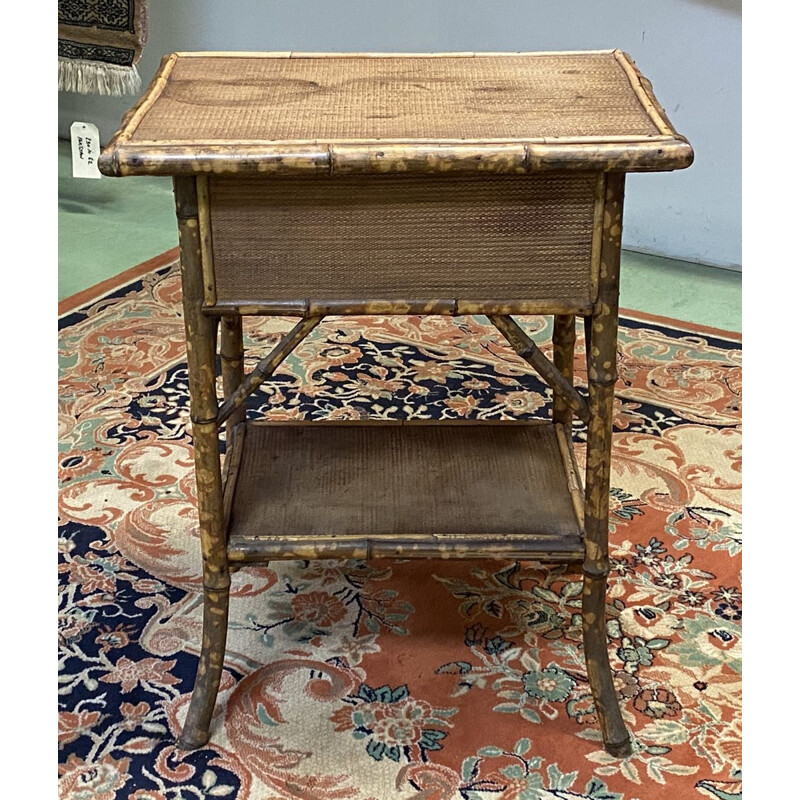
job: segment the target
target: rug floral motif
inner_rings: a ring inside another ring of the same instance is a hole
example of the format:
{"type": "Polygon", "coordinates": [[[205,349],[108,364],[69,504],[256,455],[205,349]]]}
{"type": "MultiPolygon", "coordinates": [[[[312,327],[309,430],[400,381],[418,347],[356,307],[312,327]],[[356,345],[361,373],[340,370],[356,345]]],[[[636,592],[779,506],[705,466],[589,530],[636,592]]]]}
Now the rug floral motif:
{"type": "MultiPolygon", "coordinates": [[[[240,570],[233,577],[230,630],[221,690],[208,747],[188,754],[175,748],[196,670],[201,624],[201,572],[178,274],[170,265],[62,318],[60,345],[59,732],[61,797],[67,800],[185,800],[199,798],[343,800],[649,800],[653,798],[741,798],[740,345],[734,340],[633,319],[622,319],[615,423],[608,631],[612,668],[635,750],[630,758],[616,759],[603,751],[586,675],[580,632],[580,576],[560,567],[499,561],[354,561],[282,562],[240,570]]],[[[248,413],[278,419],[479,419],[548,417],[550,394],[483,318],[372,317],[327,319],[285,363],[272,383],[254,396],[248,413]]],[[[249,362],[292,324],[286,318],[245,323],[249,362]]],[[[521,320],[547,352],[550,334],[545,317],[521,320]]],[[[581,462],[586,428],[575,423],[576,455],[581,462]]]]}
{"type": "Polygon", "coordinates": [[[139,92],[141,81],[136,65],[139,61],[147,38],[147,0],[58,0],[58,90],[107,95],[121,95],[139,92]]]}

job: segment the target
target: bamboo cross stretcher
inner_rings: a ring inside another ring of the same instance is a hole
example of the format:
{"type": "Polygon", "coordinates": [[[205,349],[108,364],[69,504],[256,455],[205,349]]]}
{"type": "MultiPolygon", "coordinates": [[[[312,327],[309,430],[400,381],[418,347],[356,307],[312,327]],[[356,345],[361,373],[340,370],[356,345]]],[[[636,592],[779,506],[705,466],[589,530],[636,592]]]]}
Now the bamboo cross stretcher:
{"type": "MultiPolygon", "coordinates": [[[[520,357],[527,361],[550,386],[563,402],[586,424],[589,420],[588,406],[572,385],[511,317],[498,315],[488,315],[491,321],[506,338],[520,357]]],[[[313,316],[302,319],[266,357],[259,362],[252,372],[242,379],[237,386],[222,402],[217,417],[217,425],[223,425],[234,412],[245,404],[247,398],[269,378],[280,365],[322,320],[322,316],[313,316]]],[[[223,359],[239,361],[238,353],[232,356],[222,355],[223,359]]]]}
{"type": "MultiPolygon", "coordinates": [[[[317,316],[306,318],[297,323],[272,352],[258,363],[254,370],[240,381],[236,387],[226,398],[220,407],[217,416],[217,424],[221,426],[238,409],[243,408],[247,398],[268,378],[272,375],[277,368],[284,360],[311,332],[321,322],[322,317],[317,316]]],[[[241,360],[238,351],[234,360],[241,360]]]]}
{"type": "Polygon", "coordinates": [[[128,115],[99,161],[105,175],[172,175],[178,220],[204,590],[203,637],[195,687],[179,745],[189,750],[206,744],[224,662],[231,573],[244,564],[287,558],[413,557],[534,559],[575,565],[583,572],[582,623],[588,676],[606,751],[620,757],[632,751],[611,676],[605,630],[609,498],[623,197],[626,172],[680,169],[694,157],[687,140],[676,132],[630,57],[618,50],[579,53],[445,54],[180,53],[168,56],[141,101],[128,115]],[[246,400],[327,316],[344,314],[486,314],[514,351],[553,389],[552,422],[265,423],[246,419],[246,400]],[[298,317],[295,327],[245,376],[242,328],[244,314],[298,317]],[[553,314],[552,362],[512,317],[524,314],[553,314]],[[587,370],[586,397],[573,386],[577,316],[584,318],[587,370]],[[574,417],[586,425],[587,454],[583,485],[571,446],[574,417]],[[216,357],[219,350],[224,399],[216,398],[216,357]],[[229,436],[223,474],[219,436],[224,425],[229,436]]]}

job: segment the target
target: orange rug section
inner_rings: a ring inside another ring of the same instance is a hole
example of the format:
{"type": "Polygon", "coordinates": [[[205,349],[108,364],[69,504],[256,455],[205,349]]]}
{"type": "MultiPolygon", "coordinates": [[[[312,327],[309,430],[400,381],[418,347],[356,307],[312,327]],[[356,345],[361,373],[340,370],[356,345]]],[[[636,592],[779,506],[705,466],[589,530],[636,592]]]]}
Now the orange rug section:
{"type": "MultiPolygon", "coordinates": [[[[187,754],[175,746],[192,687],[201,635],[201,575],[179,275],[173,263],[157,263],[60,308],[59,701],[60,792],[65,800],[208,798],[340,800],[632,800],[741,797],[741,346],[736,335],[633,315],[621,319],[611,504],[611,571],[607,607],[609,652],[624,717],[635,741],[633,756],[618,760],[602,750],[583,657],[580,629],[580,575],[535,562],[433,560],[281,562],[234,573],[225,668],[209,746],[187,754]]],[[[482,318],[395,317],[327,318],[251,399],[247,414],[278,419],[526,419],[549,416],[551,394],[482,318]]],[[[281,318],[245,321],[248,367],[292,325],[281,318]]],[[[519,320],[548,353],[551,323],[541,316],[519,320]]],[[[585,427],[575,422],[577,460],[583,465],[585,427]]],[[[583,338],[578,335],[577,382],[584,386],[583,338]]]]}

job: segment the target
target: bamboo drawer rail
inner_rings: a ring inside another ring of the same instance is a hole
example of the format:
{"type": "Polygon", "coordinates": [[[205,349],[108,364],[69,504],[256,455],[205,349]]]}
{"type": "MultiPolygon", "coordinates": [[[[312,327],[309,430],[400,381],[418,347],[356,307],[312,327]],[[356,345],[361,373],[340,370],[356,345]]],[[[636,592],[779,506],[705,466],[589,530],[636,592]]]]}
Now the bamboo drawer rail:
{"type": "Polygon", "coordinates": [[[283,559],[392,557],[533,559],[579,565],[583,573],[582,620],[587,670],[605,746],[611,755],[626,756],[631,748],[612,681],[605,632],[609,490],[624,173],[689,167],[693,149],[668,121],[649,84],[625,52],[609,51],[549,53],[178,53],[166,56],[156,77],[100,157],[100,170],[107,175],[172,175],[179,231],[204,587],[204,631],[196,682],[180,745],[189,750],[206,744],[224,660],[231,573],[241,565],[283,559]],[[552,422],[265,423],[246,419],[245,400],[329,314],[486,314],[504,339],[553,389],[552,422]],[[248,376],[244,374],[242,315],[298,317],[296,325],[248,376]],[[552,362],[512,317],[519,314],[554,314],[552,362]],[[583,316],[587,345],[588,398],[573,387],[576,316],[583,316]],[[582,481],[573,455],[571,430],[574,416],[587,425],[587,465],[582,481]],[[219,434],[226,426],[228,448],[222,471],[219,434]],[[216,392],[217,352],[225,398],[216,392]]]}

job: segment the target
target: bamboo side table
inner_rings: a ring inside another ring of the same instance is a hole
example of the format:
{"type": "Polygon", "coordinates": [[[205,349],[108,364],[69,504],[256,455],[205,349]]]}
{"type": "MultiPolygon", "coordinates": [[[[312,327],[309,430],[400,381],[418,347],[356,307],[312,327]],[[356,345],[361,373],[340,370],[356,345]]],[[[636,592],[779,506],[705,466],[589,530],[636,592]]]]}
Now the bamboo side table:
{"type": "Polygon", "coordinates": [[[180,745],[189,750],[206,744],[224,660],[231,572],[241,564],[293,558],[441,557],[531,559],[583,565],[582,621],[588,674],[606,749],[619,757],[631,752],[612,681],[605,628],[612,409],[615,382],[619,261],[625,172],[675,170],[691,165],[693,149],[674,129],[631,59],[619,50],[570,53],[339,54],[321,53],[179,53],[170,55],[99,161],[104,175],[173,175],[178,218],[201,540],[204,562],[204,630],[196,682],[180,745]],[[266,424],[245,420],[245,400],[327,314],[486,314],[516,352],[551,385],[554,395],[552,423],[266,424]],[[247,375],[243,372],[242,315],[297,316],[295,328],[247,375]],[[512,318],[517,314],[554,314],[552,363],[512,318]],[[588,399],[573,386],[575,319],[583,315],[587,341],[588,399]],[[589,426],[584,491],[572,453],[571,424],[575,415],[589,426]],[[225,400],[220,405],[214,385],[218,337],[225,400]],[[227,425],[228,452],[222,474],[218,431],[227,425]]]}

